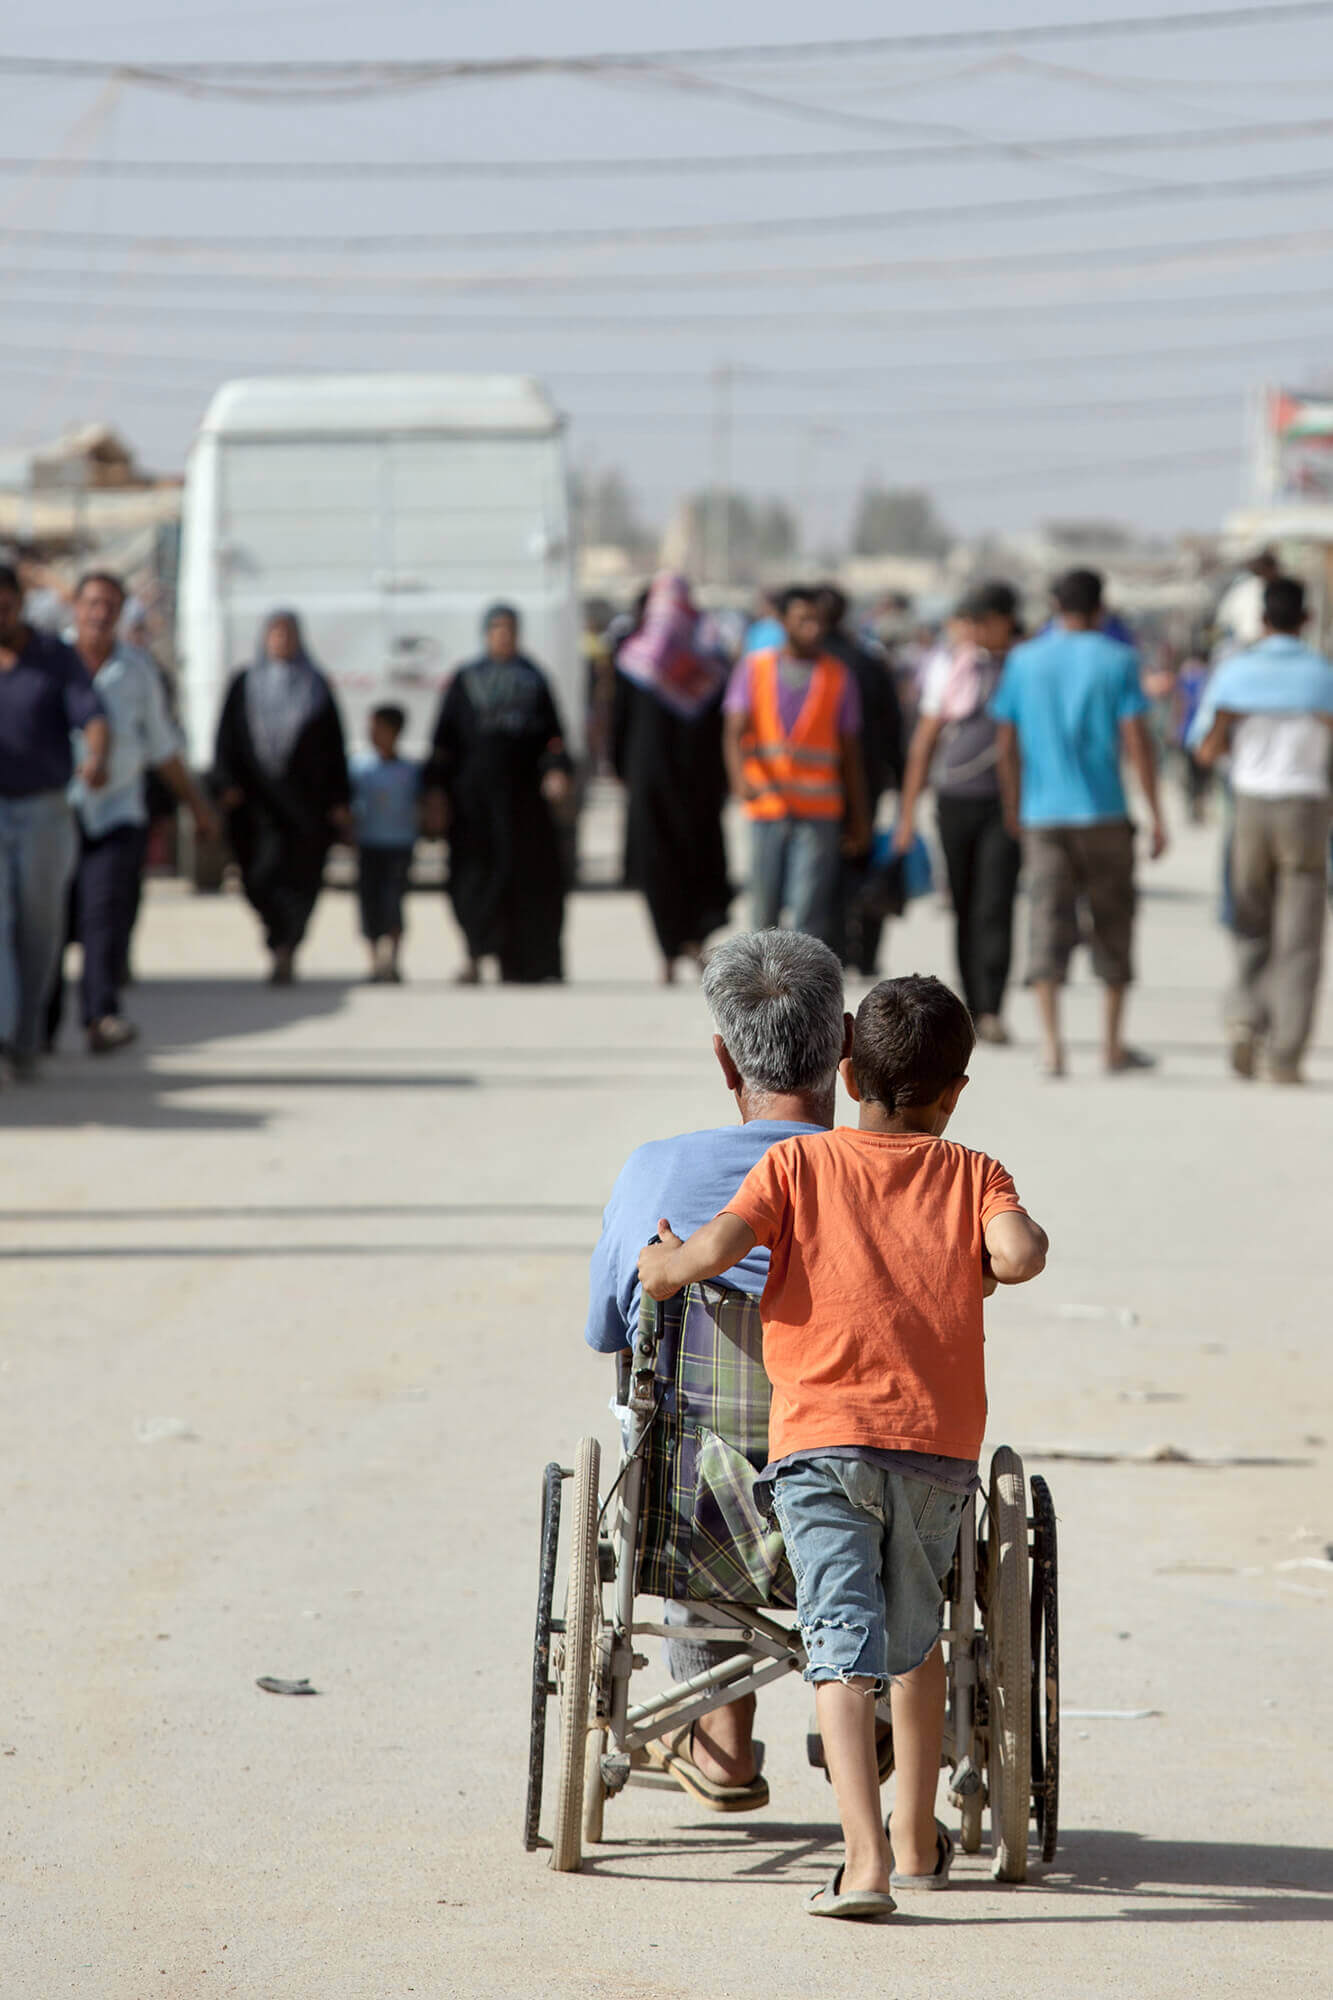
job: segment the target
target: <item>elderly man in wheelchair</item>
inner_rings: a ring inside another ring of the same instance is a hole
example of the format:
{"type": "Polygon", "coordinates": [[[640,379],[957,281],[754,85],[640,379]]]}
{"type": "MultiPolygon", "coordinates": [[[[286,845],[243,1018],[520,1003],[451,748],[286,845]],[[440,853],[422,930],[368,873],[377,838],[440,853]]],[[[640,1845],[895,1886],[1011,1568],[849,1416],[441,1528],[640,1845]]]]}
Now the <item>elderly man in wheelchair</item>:
{"type": "MultiPolygon", "coordinates": [[[[1021,1464],[1003,1449],[993,1456],[985,1535],[977,1534],[974,1465],[882,1452],[893,1468],[845,1467],[844,1487],[907,1475],[903,1491],[932,1494],[942,1536],[924,1555],[940,1577],[878,1665],[868,1652],[832,1660],[827,1576],[817,1616],[808,1562],[801,1562],[803,1631],[784,1618],[799,1596],[760,1474],[768,1464],[770,1397],[758,1303],[768,1272],[765,1242],[779,1243],[736,1193],[765,1159],[809,1161],[806,1144],[832,1125],[837,1067],[851,1049],[838,963],[820,943],[797,934],[771,932],[733,940],[716,954],[705,979],[717,1057],[742,1123],[640,1147],[619,1177],[593,1264],[588,1343],[616,1355],[625,1450],[618,1476],[601,1499],[596,1440],[584,1439],[573,1474],[548,1466],[543,1489],[542,1552],[534,1665],[532,1747],[525,1841],[538,1845],[547,1697],[558,1695],[561,1733],[552,1866],[578,1869],[584,1842],[600,1841],[605,1801],[648,1767],[667,1774],[696,1801],[721,1812],[756,1810],[769,1796],[752,1730],[756,1690],[792,1670],[813,1681],[838,1786],[851,1874],[809,1900],[812,1915],[877,1916],[893,1910],[890,1887],[945,1886],[953,1843],[942,1828],[933,1854],[918,1840],[923,1796],[930,1842],[935,1781],[917,1771],[915,1708],[951,1704],[946,1753],[966,1851],[980,1846],[982,1807],[989,1796],[996,1874],[1022,1880],[1033,1803],[1044,1853],[1054,1852],[1057,1749],[1054,1517],[1042,1482],[1034,1481],[1029,1521],[1021,1464]],[[892,1859],[876,1819],[884,1871],[849,1817],[844,1792],[882,1781],[893,1771],[892,1711],[897,1706],[904,1746],[892,1859]],[[669,1688],[632,1705],[630,1677],[647,1662],[635,1644],[653,1633],[668,1639],[669,1688]],[[553,1617],[563,1479],[574,1479],[564,1618],[553,1617]],[[639,1284],[639,1249],[669,1217],[665,1247],[644,1257],[647,1291],[639,1284]],[[636,1595],[663,1598],[661,1621],[636,1617],[636,1595]],[[848,1776],[847,1728],[864,1756],[864,1778],[848,1776]],[[948,1671],[934,1640],[947,1603],[948,1671]]],[[[955,1040],[972,1038],[959,1004],[935,981],[907,982],[950,1017],[955,1040]]],[[[769,1473],[789,1501],[803,1481],[783,1477],[795,1461],[776,1447],[769,1473]]],[[[996,1240],[996,1275],[1009,1282],[1008,1249],[996,1240]]],[[[812,1762],[825,1762],[819,1734],[807,1740],[812,1762]]],[[[782,1510],[798,1549],[811,1546],[782,1510]]],[[[883,987],[884,1005],[908,1004],[883,987]]]]}

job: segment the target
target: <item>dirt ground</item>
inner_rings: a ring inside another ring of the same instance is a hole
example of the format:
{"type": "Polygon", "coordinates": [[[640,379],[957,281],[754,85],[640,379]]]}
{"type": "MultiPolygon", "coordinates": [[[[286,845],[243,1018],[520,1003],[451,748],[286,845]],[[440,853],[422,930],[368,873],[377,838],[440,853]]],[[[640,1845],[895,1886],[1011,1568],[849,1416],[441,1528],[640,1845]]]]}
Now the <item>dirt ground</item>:
{"type": "MultiPolygon", "coordinates": [[[[580,895],[570,912],[571,985],[562,990],[454,990],[457,945],[434,893],[414,898],[405,988],[365,987],[349,896],[324,898],[301,985],[269,991],[245,906],[154,886],[139,943],[141,1049],[105,1062],[62,1053],[41,1086],[0,1103],[5,1335],[0,1363],[4,1540],[4,1887],[0,1988],[7,2000],[244,1994],[256,2000],[380,2000],[392,1994],[730,2000],[879,1991],[906,2000],[987,1990],[1064,2000],[1185,1994],[1314,1996],[1329,1992],[1327,1759],[1333,1596],[1327,1272],[1333,1025],[1327,1012],[1305,1092],[1236,1084],[1220,1061],[1217,1006],[1227,955],[1211,909],[1215,833],[1189,833],[1147,883],[1133,1032],[1163,1059],[1158,1074],[1108,1081],[1095,1069],[1095,989],[1073,989],[1074,1075],[1057,1086],[1035,1079],[1027,997],[1014,994],[1015,1049],[979,1051],[955,1132],[1001,1156],[1054,1241],[1047,1275],[989,1309],[990,1442],[1009,1441],[1052,1482],[1061,1527],[1065,1784],[1059,1857],[1019,1889],[993,1884],[984,1857],[961,1861],[949,1896],[904,1898],[895,1922],[869,1929],[808,1922],[800,1902],[837,1860],[831,1791],[805,1761],[806,1694],[791,1680],[760,1699],[773,1802],[762,1814],[721,1820],[673,1792],[633,1788],[607,1808],[607,1842],[576,1878],[520,1848],[540,1468],[593,1430],[613,1454],[610,1365],[582,1345],[587,1258],[616,1169],[640,1140],[730,1119],[697,987],[656,990],[641,910],[616,892],[580,895]],[[311,1678],[317,1698],[281,1699],[255,1689],[261,1675],[311,1678]]],[[[887,969],[949,971],[948,920],[932,903],[891,932],[887,969]]]]}

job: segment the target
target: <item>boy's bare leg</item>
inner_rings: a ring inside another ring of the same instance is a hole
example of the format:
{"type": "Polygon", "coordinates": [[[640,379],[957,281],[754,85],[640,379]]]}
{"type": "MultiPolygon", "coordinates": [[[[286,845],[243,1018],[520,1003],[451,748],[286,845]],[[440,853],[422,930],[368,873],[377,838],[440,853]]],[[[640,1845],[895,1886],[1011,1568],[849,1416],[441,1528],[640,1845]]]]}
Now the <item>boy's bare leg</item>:
{"type": "Polygon", "coordinates": [[[896,1789],[889,1827],[894,1867],[900,1874],[930,1875],[938,1862],[935,1808],[939,1780],[947,1693],[945,1663],[939,1644],[920,1667],[892,1682],[890,1693],[894,1731],[896,1789]]]}
{"type": "MultiPolygon", "coordinates": [[[[849,1682],[833,1681],[817,1683],[815,1693],[817,1719],[844,1835],[845,1857],[841,1891],[864,1890],[889,1891],[890,1857],[882,1821],[876,1746],[874,1682],[863,1676],[849,1682]]],[[[895,1707],[895,1755],[897,1714],[895,1707]]]]}
{"type": "Polygon", "coordinates": [[[1059,1013],[1059,987],[1055,981],[1040,980],[1032,982],[1036,1000],[1043,1039],[1043,1063],[1049,1074],[1058,1075],[1064,1074],[1064,1051],[1061,1039],[1059,1013]]]}
{"type": "Polygon", "coordinates": [[[756,1706],[755,1696],[750,1694],[703,1715],[694,1725],[691,1753],[696,1767],[715,1783],[730,1785],[750,1784],[756,1776],[753,1742],[753,1729],[756,1706]]]}

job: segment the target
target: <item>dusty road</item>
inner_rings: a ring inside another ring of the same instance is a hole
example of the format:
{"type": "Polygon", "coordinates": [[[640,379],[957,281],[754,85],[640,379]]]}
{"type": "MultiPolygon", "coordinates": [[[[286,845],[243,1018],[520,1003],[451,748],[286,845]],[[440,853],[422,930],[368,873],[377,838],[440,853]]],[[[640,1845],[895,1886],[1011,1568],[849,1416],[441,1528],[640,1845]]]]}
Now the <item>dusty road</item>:
{"type": "MultiPolygon", "coordinates": [[[[978,1857],[947,1897],[907,1899],[895,1924],[867,1931],[807,1921],[800,1898],[832,1865],[832,1794],[804,1760],[805,1697],[790,1681],[762,1703],[772,1807],[728,1823],[669,1793],[632,1790],[608,1809],[608,1842],[582,1876],[558,1878],[519,1849],[539,1468],[594,1428],[611,1450],[608,1366],[582,1347],[585,1265],[610,1180],[633,1143],[728,1117],[697,990],[656,991],[638,907],[613,893],[580,897],[570,926],[576,984],[563,991],[454,991],[455,946],[434,895],[415,899],[407,988],[364,988],[348,897],[326,897],[302,986],[268,992],[245,908],[155,888],[140,940],[142,1051],[100,1064],[65,1054],[42,1089],[4,1101],[3,1201],[4,1851],[0,1989],[6,2000],[243,1994],[249,2000],[382,2000],[393,1994],[739,2000],[810,1994],[1109,1996],[1311,1994],[1329,1992],[1328,1728],[1333,1599],[1327,1259],[1333,1036],[1328,1013],[1306,1093],[1234,1085],[1222,1072],[1215,1019],[1225,951],[1208,906],[1213,837],[1191,836],[1151,879],[1134,1031],[1164,1058],[1159,1076],[1108,1082],[1093,1072],[1091,987],[1075,990],[1076,1075],[1060,1087],[1035,1082],[1030,1047],[978,1054],[957,1133],[1002,1155],[1055,1244],[1044,1280],[996,1303],[990,1320],[991,1440],[1013,1442],[1052,1480],[1063,1533],[1064,1701],[1071,1710],[1154,1710],[1137,1722],[1068,1716],[1062,1852],[1023,1889],[998,1889],[978,1857]],[[1041,1460],[1042,1450],[1139,1454],[1164,1443],[1203,1458],[1262,1457],[1255,1467],[1041,1460]],[[310,1676],[318,1699],[275,1699],[254,1688],[257,1675],[310,1676]]],[[[945,919],[920,905],[890,940],[891,969],[949,969],[945,919]]]]}

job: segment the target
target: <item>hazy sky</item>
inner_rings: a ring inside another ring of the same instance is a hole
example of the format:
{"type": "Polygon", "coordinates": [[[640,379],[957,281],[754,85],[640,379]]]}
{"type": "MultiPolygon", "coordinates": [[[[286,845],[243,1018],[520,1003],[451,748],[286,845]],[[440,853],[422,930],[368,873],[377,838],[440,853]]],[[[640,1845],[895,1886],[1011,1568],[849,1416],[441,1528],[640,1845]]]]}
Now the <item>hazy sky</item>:
{"type": "MultiPolygon", "coordinates": [[[[1051,514],[1117,514],[1152,530],[1212,526],[1247,494],[1247,400],[1263,380],[1315,381],[1333,359],[1333,13],[1252,27],[942,49],[676,66],[670,76],[638,73],[461,80],[344,103],[185,97],[124,82],[0,74],[0,445],[49,436],[75,420],[111,418],[158,468],[178,469],[206,397],[228,375],[296,369],[515,369],[544,377],[569,415],[576,463],[622,466],[654,519],[718,463],[714,371],[732,370],[729,464],[735,484],[788,498],[822,536],[842,529],[862,480],[930,484],[956,527],[1019,529],[1051,514]],[[428,162],[609,162],[587,175],[190,179],[171,165],[186,162],[428,162]],[[745,160],[745,170],[631,172],[633,159],[745,160]],[[1101,147],[1091,141],[1148,134],[1207,135],[1205,144],[1101,147]],[[1000,139],[1038,148],[1073,139],[1085,150],[1053,156],[984,148],[1000,139]],[[78,175],[36,173],[7,163],[31,158],[82,163],[78,175]],[[140,179],[105,172],[135,160],[164,164],[140,179]],[[1309,185],[1227,186],[1307,176],[1309,185]],[[827,160],[899,149],[900,159],[827,160]],[[1317,129],[1255,136],[1274,123],[1317,129]]],[[[467,5],[438,0],[221,7],[213,0],[51,1],[4,28],[0,55],[142,61],[476,58],[875,36],[1177,13],[1192,0],[939,0],[931,9],[835,0],[818,9],[763,0],[707,5],[467,5]]]]}

